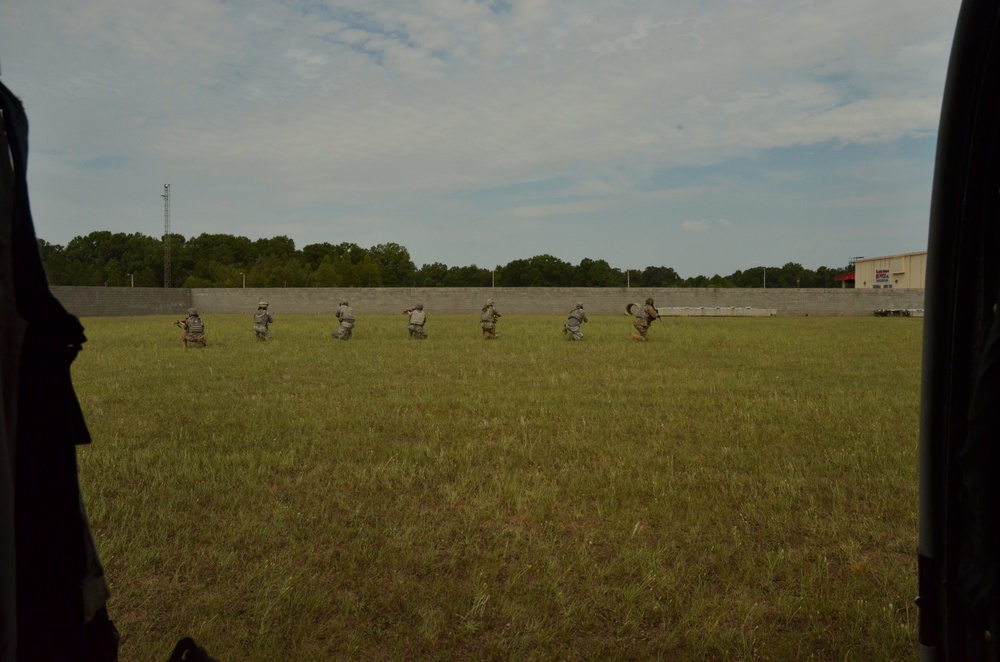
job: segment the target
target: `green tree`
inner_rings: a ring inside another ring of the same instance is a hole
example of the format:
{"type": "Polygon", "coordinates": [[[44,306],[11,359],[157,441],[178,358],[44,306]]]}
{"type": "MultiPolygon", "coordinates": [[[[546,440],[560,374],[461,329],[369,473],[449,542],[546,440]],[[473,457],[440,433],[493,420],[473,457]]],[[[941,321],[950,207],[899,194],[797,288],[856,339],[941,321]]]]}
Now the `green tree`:
{"type": "Polygon", "coordinates": [[[312,287],[338,287],[341,281],[341,276],[337,266],[332,258],[328,254],[322,258],[318,266],[312,271],[307,284],[312,287]]]}
{"type": "Polygon", "coordinates": [[[445,280],[444,285],[448,287],[487,287],[493,285],[494,272],[488,269],[479,267],[474,264],[466,267],[460,267],[454,266],[449,268],[445,280]]]}
{"type": "Polygon", "coordinates": [[[206,279],[205,278],[193,275],[188,275],[179,287],[185,288],[207,288],[214,287],[215,283],[206,279]]]}
{"type": "Polygon", "coordinates": [[[63,246],[50,243],[42,239],[38,239],[39,252],[47,274],[48,282],[53,285],[71,284],[66,282],[68,262],[65,255],[65,250],[63,246]]]}
{"type": "MultiPolygon", "coordinates": [[[[851,269],[820,267],[815,272],[791,261],[780,267],[755,267],[723,276],[681,278],[672,267],[653,266],[625,273],[604,260],[583,259],[576,267],[547,253],[513,261],[492,270],[475,266],[448,266],[439,262],[415,267],[405,246],[390,242],[365,249],[351,242],[310,244],[296,252],[294,241],[285,235],[253,241],[243,236],[204,233],[188,240],[177,234],[170,234],[172,286],[238,287],[245,281],[250,286],[369,287],[481,287],[493,285],[520,287],[614,287],[628,284],[645,287],[764,287],[793,287],[838,287],[835,277],[851,269]]],[[[64,247],[39,239],[37,244],[51,284],[58,285],[111,285],[162,286],[164,247],[162,239],[144,235],[97,231],[73,239],[64,247]]]]}
{"type": "Polygon", "coordinates": [[[243,270],[254,262],[259,252],[255,244],[245,237],[222,234],[212,234],[204,233],[196,237],[192,238],[186,242],[186,252],[190,257],[192,271],[197,274],[207,276],[210,263],[214,262],[231,266],[239,272],[243,270]]]}
{"type": "Polygon", "coordinates": [[[531,272],[536,274],[534,278],[536,286],[553,287],[573,286],[574,269],[571,264],[548,254],[543,254],[529,259],[531,272]]]}
{"type": "Polygon", "coordinates": [[[631,282],[636,285],[642,287],[678,287],[686,285],[685,281],[678,275],[674,269],[663,266],[648,266],[636,275],[639,276],[631,282]]]}
{"type": "Polygon", "coordinates": [[[588,258],[583,258],[577,268],[574,280],[577,285],[585,287],[615,287],[621,285],[623,276],[621,271],[613,268],[604,260],[592,260],[588,258]]]}
{"type": "MultiPolygon", "coordinates": [[[[171,272],[171,280],[170,287],[182,286],[194,269],[195,259],[194,251],[189,247],[186,239],[182,235],[171,233],[169,238],[170,244],[171,272]]],[[[164,271],[161,266],[158,277],[158,285],[162,285],[164,271]]]]}
{"type": "Polygon", "coordinates": [[[369,255],[369,250],[350,242],[343,242],[334,246],[334,257],[351,265],[356,265],[361,264],[369,255]]]}
{"type": "Polygon", "coordinates": [[[516,287],[549,287],[572,286],[574,278],[574,267],[566,262],[547,254],[543,254],[527,259],[514,260],[504,266],[497,269],[497,285],[516,287]]]}
{"type": "Polygon", "coordinates": [[[425,264],[416,272],[415,279],[419,287],[440,287],[445,285],[448,277],[448,266],[440,262],[436,262],[431,264],[425,264]]]}
{"type": "Polygon", "coordinates": [[[709,279],[709,287],[720,288],[727,288],[734,287],[733,283],[727,278],[725,278],[718,274],[716,274],[709,279]]]}
{"type": "Polygon", "coordinates": [[[382,286],[387,287],[395,287],[412,286],[415,282],[416,269],[406,248],[394,243],[374,245],[368,252],[371,259],[379,268],[382,286]]]}
{"type": "Polygon", "coordinates": [[[381,272],[378,264],[368,256],[366,256],[360,263],[351,265],[346,269],[342,286],[347,287],[382,287],[381,272]]]}
{"type": "Polygon", "coordinates": [[[274,287],[304,287],[308,284],[309,278],[312,272],[308,265],[304,265],[297,258],[291,258],[277,269],[274,274],[281,283],[275,282],[274,287]]]}
{"type": "Polygon", "coordinates": [[[505,265],[496,269],[496,280],[498,285],[505,287],[523,287],[530,286],[534,284],[533,280],[534,276],[530,269],[530,262],[526,259],[518,259],[509,262],[505,265]]]}
{"type": "Polygon", "coordinates": [[[139,234],[112,233],[108,231],[97,231],[84,236],[76,237],[68,243],[65,249],[58,250],[50,244],[40,244],[43,255],[47,255],[46,266],[52,284],[81,285],[119,285],[133,282],[128,273],[139,275],[138,285],[153,286],[154,283],[142,282],[142,278],[156,267],[162,268],[162,244],[153,238],[139,234]]]}
{"type": "Polygon", "coordinates": [[[684,287],[701,288],[709,287],[710,283],[709,279],[703,275],[692,277],[684,280],[684,287]]]}
{"type": "Polygon", "coordinates": [[[325,259],[332,258],[335,254],[336,247],[332,243],[325,242],[323,243],[305,245],[302,250],[303,258],[308,265],[313,269],[318,269],[325,259]]]}
{"type": "Polygon", "coordinates": [[[781,286],[777,278],[779,270],[773,267],[758,266],[750,268],[744,271],[736,271],[729,278],[735,287],[746,288],[773,288],[781,286]]]}
{"type": "Polygon", "coordinates": [[[282,235],[271,238],[262,238],[255,241],[254,246],[257,251],[258,256],[273,256],[284,262],[296,256],[295,245],[293,240],[286,236],[282,235]]]}
{"type": "Polygon", "coordinates": [[[794,288],[800,286],[805,270],[801,264],[789,262],[775,272],[772,285],[772,278],[769,273],[769,287],[794,288]]]}

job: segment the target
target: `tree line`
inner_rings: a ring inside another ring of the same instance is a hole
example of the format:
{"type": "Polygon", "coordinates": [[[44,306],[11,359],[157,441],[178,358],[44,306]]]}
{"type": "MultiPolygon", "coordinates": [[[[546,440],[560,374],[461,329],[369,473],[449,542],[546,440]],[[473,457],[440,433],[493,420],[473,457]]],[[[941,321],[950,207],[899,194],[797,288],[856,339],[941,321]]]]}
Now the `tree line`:
{"type": "MultiPolygon", "coordinates": [[[[834,277],[848,271],[850,267],[807,269],[792,261],[780,267],[756,267],[731,274],[683,278],[667,266],[648,266],[641,270],[624,270],[611,266],[606,260],[583,258],[577,266],[546,254],[513,261],[493,269],[476,266],[450,266],[437,262],[416,267],[405,247],[392,242],[365,248],[353,243],[316,243],[297,249],[293,240],[286,236],[252,240],[240,236],[207,233],[188,239],[178,234],[169,234],[171,287],[196,288],[227,287],[509,287],[715,287],[823,288],[839,286],[834,277]]],[[[164,240],[137,233],[94,232],[74,238],[64,246],[38,239],[41,254],[51,285],[164,287],[164,240]]]]}

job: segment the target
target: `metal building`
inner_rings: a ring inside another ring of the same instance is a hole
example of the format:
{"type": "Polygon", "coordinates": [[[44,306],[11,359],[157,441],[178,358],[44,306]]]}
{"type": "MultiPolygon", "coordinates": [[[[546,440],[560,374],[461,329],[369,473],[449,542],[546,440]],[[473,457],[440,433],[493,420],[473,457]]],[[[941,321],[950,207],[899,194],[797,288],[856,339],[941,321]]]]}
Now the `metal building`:
{"type": "Polygon", "coordinates": [[[857,258],[854,265],[854,273],[855,289],[925,289],[927,251],[871,258],[857,258]]]}

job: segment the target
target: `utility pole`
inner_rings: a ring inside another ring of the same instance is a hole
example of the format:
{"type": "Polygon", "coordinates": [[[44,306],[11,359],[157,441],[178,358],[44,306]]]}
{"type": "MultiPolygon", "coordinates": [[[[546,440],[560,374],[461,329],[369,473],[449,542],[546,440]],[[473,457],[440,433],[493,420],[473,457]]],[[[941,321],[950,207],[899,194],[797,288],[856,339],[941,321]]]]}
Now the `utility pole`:
{"type": "Polygon", "coordinates": [[[161,197],[164,199],[164,235],[163,239],[164,253],[164,287],[168,289],[171,285],[171,268],[170,245],[170,183],[164,184],[164,192],[161,197]]]}

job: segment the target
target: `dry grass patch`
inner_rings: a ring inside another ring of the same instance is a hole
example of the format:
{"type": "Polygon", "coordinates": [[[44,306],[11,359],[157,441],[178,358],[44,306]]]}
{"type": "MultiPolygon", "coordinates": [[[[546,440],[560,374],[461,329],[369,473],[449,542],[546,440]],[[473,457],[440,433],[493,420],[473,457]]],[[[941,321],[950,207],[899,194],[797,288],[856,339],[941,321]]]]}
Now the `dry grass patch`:
{"type": "Polygon", "coordinates": [[[428,341],[408,341],[403,316],[361,317],[351,342],[332,341],[333,317],[279,315],[269,344],[255,343],[249,317],[205,315],[210,348],[184,351],[168,317],[86,319],[89,341],[73,373],[96,443],[80,452],[85,494],[115,595],[110,609],[123,634],[123,659],[160,659],[180,636],[192,634],[221,659],[904,659],[915,655],[915,577],[920,320],[864,318],[674,319],[653,325],[649,344],[629,343],[627,317],[599,317],[584,327],[585,343],[565,342],[556,317],[504,317],[498,342],[483,343],[476,318],[430,316],[428,341]]]}

